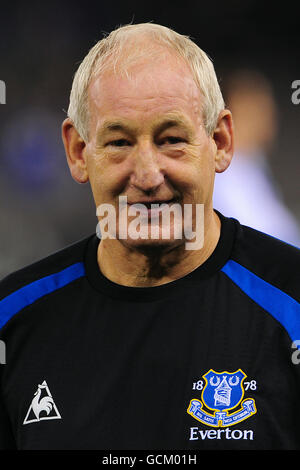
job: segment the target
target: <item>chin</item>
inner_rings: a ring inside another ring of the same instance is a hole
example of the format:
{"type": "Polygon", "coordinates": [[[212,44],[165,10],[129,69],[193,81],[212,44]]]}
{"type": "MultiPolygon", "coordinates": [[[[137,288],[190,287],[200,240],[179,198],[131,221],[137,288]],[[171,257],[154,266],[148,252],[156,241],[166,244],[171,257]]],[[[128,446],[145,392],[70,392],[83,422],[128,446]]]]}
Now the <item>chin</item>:
{"type": "Polygon", "coordinates": [[[131,239],[129,238],[125,240],[120,240],[123,245],[133,250],[141,251],[168,251],[173,249],[177,247],[183,243],[183,240],[173,239],[131,239]]]}

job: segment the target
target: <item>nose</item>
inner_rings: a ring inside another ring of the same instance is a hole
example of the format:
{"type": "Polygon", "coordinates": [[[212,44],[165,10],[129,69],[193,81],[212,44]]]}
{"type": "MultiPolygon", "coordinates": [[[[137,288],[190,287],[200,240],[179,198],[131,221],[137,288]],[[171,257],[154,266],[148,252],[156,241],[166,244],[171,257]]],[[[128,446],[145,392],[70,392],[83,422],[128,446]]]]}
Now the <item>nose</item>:
{"type": "Polygon", "coordinates": [[[134,160],[134,165],[130,180],[131,184],[141,191],[149,193],[155,191],[164,181],[164,175],[159,161],[159,157],[157,153],[151,144],[144,142],[138,146],[136,152],[134,160]]]}

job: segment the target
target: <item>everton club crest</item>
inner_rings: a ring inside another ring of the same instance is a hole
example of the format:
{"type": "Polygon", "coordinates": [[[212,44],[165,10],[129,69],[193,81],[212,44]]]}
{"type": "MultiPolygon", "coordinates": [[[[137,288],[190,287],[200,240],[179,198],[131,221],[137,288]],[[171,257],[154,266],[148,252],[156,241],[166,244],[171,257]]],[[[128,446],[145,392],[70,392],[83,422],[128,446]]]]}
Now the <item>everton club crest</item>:
{"type": "Polygon", "coordinates": [[[194,418],[204,424],[215,427],[225,427],[234,425],[248,418],[257,412],[254,399],[250,398],[244,399],[244,389],[243,382],[247,375],[240,369],[231,373],[226,371],[222,372],[217,372],[211,369],[203,376],[206,383],[202,390],[201,399],[191,399],[187,412],[194,418]]]}

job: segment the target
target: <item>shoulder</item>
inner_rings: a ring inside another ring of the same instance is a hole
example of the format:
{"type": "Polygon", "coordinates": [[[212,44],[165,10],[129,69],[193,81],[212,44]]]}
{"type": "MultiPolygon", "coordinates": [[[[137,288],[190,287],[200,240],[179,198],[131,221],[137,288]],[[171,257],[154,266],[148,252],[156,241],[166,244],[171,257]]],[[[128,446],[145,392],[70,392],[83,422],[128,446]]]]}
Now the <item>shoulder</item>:
{"type": "Polygon", "coordinates": [[[34,263],[16,271],[10,274],[0,281],[0,328],[5,325],[12,316],[41,297],[57,290],[69,283],[85,275],[84,262],[84,257],[86,248],[91,236],[66,247],[34,263]]]}
{"type": "Polygon", "coordinates": [[[241,273],[247,274],[242,268],[263,281],[292,297],[299,302],[300,298],[299,288],[300,280],[300,249],[273,237],[252,228],[239,224],[236,220],[236,236],[231,257],[232,261],[241,267],[241,273]]]}

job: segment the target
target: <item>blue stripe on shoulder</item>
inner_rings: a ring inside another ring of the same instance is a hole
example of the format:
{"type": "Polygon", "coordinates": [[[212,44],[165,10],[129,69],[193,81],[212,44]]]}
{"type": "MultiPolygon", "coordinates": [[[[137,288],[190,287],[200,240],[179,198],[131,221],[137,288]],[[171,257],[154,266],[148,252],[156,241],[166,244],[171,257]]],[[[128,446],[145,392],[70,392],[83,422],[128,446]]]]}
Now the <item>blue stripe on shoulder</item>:
{"type": "Polygon", "coordinates": [[[33,282],[17,290],[0,301],[0,329],[17,313],[24,308],[30,305],[45,295],[53,292],[61,288],[75,280],[85,275],[84,265],[81,261],[70,266],[59,272],[47,276],[33,282]]]}
{"type": "Polygon", "coordinates": [[[233,260],[229,260],[221,270],[253,300],[275,318],[286,330],[293,341],[300,340],[300,304],[294,299],[287,294],[267,282],[233,260]]]}

